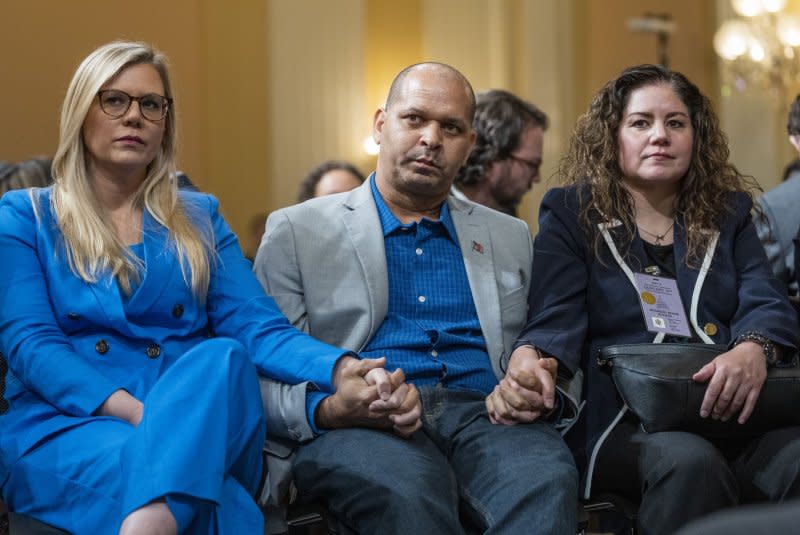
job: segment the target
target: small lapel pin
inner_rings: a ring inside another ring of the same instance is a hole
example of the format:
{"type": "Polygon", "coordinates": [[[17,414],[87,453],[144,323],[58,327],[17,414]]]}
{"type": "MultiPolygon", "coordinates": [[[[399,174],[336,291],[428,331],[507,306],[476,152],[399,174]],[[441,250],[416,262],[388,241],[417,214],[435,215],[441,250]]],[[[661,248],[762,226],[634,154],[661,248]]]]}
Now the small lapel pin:
{"type": "Polygon", "coordinates": [[[484,253],[484,249],[483,245],[475,241],[472,241],[472,250],[482,254],[484,253]]]}
{"type": "Polygon", "coordinates": [[[657,266],[646,266],[644,270],[646,273],[656,277],[660,275],[660,268],[657,266]]]}

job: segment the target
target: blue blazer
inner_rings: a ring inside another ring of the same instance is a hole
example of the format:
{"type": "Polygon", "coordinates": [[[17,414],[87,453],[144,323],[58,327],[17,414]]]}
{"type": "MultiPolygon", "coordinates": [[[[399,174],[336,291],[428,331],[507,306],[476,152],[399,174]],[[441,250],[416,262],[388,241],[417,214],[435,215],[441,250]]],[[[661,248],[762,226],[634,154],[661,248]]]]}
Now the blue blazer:
{"type": "MultiPolygon", "coordinates": [[[[579,421],[567,437],[579,461],[589,461],[600,437],[620,412],[622,405],[609,374],[598,366],[596,357],[599,349],[612,344],[659,341],[646,327],[639,302],[639,295],[625,271],[640,272],[649,264],[641,239],[636,235],[627,254],[620,247],[621,265],[614,257],[605,241],[601,261],[596,259],[579,218],[580,209],[576,186],[552,189],[544,196],[539,215],[540,230],[534,241],[534,260],[529,301],[529,321],[520,337],[556,357],[571,374],[583,370],[583,393],[586,404],[579,421]]],[[[708,252],[709,269],[689,268],[683,260],[687,247],[684,223],[679,214],[674,227],[674,252],[676,260],[677,284],[693,334],[707,343],[728,344],[742,333],[756,329],[775,342],[795,350],[798,342],[795,313],[788,301],[783,284],[773,277],[750,217],[751,201],[747,195],[735,194],[729,199],[734,210],[722,223],[714,249],[708,252]]],[[[604,222],[598,215],[597,222],[606,226],[611,241],[618,247],[623,236],[623,227],[615,222],[604,222]]]]}
{"type": "Polygon", "coordinates": [[[310,380],[321,390],[332,391],[331,376],[334,363],[344,351],[317,341],[292,327],[256,280],[231,231],[219,213],[217,199],[201,193],[181,192],[180,201],[190,218],[201,232],[211,233],[215,248],[209,289],[205,302],[196,300],[185,282],[166,229],[146,211],[143,216],[144,273],[140,285],[128,299],[110,275],[101,275],[96,283],[86,283],[69,269],[61,232],[51,206],[51,188],[8,192],[0,201],[0,349],[9,363],[7,394],[11,410],[0,417],[0,483],[10,465],[38,442],[89,417],[113,391],[122,388],[143,401],[158,378],[189,349],[211,335],[237,339],[247,349],[260,373],[289,384],[310,380]]]}

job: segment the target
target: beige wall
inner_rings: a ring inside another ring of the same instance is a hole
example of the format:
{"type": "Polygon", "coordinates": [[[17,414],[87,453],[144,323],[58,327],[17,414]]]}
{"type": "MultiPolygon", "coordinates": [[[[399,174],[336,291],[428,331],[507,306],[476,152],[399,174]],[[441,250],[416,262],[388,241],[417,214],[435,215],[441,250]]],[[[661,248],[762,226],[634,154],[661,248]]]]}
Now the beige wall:
{"type": "Polygon", "coordinates": [[[27,0],[0,2],[0,18],[3,22],[3,30],[0,34],[0,114],[3,126],[0,130],[0,159],[13,161],[55,152],[58,135],[58,118],[64,93],[73,73],[82,59],[98,45],[116,39],[144,40],[153,43],[170,57],[176,93],[176,105],[180,119],[182,167],[205,186],[206,152],[204,133],[207,129],[205,101],[197,90],[205,85],[206,60],[204,52],[204,20],[195,0],[176,0],[169,2],[145,1],[136,5],[125,2],[90,0],[67,2],[56,0],[27,0]]]}
{"type": "Polygon", "coordinates": [[[648,13],[669,13],[675,24],[675,31],[669,38],[669,49],[670,67],[683,73],[708,95],[716,95],[716,59],[711,42],[715,25],[714,3],[705,1],[623,0],[606,1],[592,0],[576,0],[576,11],[581,19],[582,41],[581,46],[583,61],[579,61],[579,68],[583,70],[583,83],[581,100],[587,104],[590,96],[607,81],[615,76],[625,67],[636,64],[658,62],[657,41],[654,35],[629,31],[626,25],[630,19],[639,18],[648,13]]]}
{"type": "MultiPolygon", "coordinates": [[[[248,222],[253,215],[264,210],[271,197],[269,171],[273,148],[268,104],[272,89],[269,83],[270,57],[268,53],[269,34],[267,5],[263,0],[239,0],[223,2],[218,0],[203,0],[197,4],[203,20],[198,41],[203,44],[193,52],[205,68],[203,77],[196,86],[185,86],[184,92],[194,91],[203,104],[198,123],[192,123],[188,117],[184,124],[198,129],[203,147],[204,168],[198,170],[204,189],[218,196],[226,217],[243,242],[243,249],[249,250],[247,235],[248,222]]],[[[159,6],[168,2],[158,2],[159,6]]]]}
{"type": "Polygon", "coordinates": [[[0,18],[5,22],[0,37],[0,105],[3,126],[0,130],[0,159],[15,161],[43,154],[54,154],[57,145],[59,108],[70,79],[80,61],[98,45],[116,39],[144,40],[153,44],[170,57],[179,121],[179,165],[198,186],[217,195],[235,231],[243,230],[250,215],[267,204],[269,185],[267,174],[271,142],[267,126],[268,72],[266,4],[258,0],[239,0],[225,3],[214,0],[142,0],[134,4],[116,0],[82,0],[76,3],[53,0],[27,0],[0,3],[0,18]]]}
{"type": "MultiPolygon", "coordinates": [[[[720,107],[737,157],[745,170],[759,176],[774,174],[786,152],[780,133],[782,109],[769,124],[754,125],[741,110],[761,110],[768,98],[754,94],[748,107],[719,97],[718,68],[710,42],[725,0],[712,2],[689,0],[234,0],[141,0],[135,4],[114,0],[28,0],[0,2],[0,17],[5,22],[0,37],[0,159],[16,160],[54,152],[57,140],[57,115],[64,90],[79,61],[95,46],[116,38],[142,39],[158,45],[172,60],[181,132],[180,165],[200,187],[217,195],[233,228],[241,235],[252,215],[293,203],[298,181],[310,167],[326,158],[348,158],[367,173],[375,161],[363,152],[362,142],[371,132],[372,112],[381,104],[394,74],[405,65],[427,59],[449,62],[463,70],[477,89],[506,88],[541,106],[552,119],[545,143],[543,177],[553,175],[574,122],[598,87],[629,64],[657,61],[655,36],[631,33],[625,23],[647,12],[670,12],[678,26],[669,46],[673,67],[689,75],[720,107]],[[756,145],[750,141],[754,127],[765,129],[756,145]]],[[[552,180],[529,193],[520,213],[534,226],[539,199],[552,180]]]]}
{"type": "Polygon", "coordinates": [[[269,44],[271,96],[269,103],[269,126],[271,134],[273,159],[264,176],[272,184],[270,210],[293,203],[297,194],[297,184],[311,167],[327,159],[345,159],[365,168],[362,140],[370,131],[370,122],[363,105],[365,98],[364,71],[364,2],[360,0],[308,0],[301,2],[290,0],[269,0],[269,44]]]}

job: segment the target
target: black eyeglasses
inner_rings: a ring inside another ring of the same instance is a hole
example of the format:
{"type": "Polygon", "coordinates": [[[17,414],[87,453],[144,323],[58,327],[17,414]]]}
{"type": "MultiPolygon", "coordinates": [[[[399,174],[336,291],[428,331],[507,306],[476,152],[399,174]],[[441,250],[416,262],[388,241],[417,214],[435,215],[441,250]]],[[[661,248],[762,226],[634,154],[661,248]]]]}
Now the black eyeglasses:
{"type": "Polygon", "coordinates": [[[100,90],[97,94],[102,111],[113,118],[117,118],[121,117],[127,113],[133,101],[138,102],[141,115],[146,119],[155,122],[162,120],[167,114],[173,99],[156,94],[149,94],[138,97],[134,97],[122,91],[113,90],[100,90]]]}
{"type": "Polygon", "coordinates": [[[509,159],[520,164],[524,166],[527,171],[532,175],[538,175],[541,163],[517,157],[513,155],[509,155],[508,158],[509,159]]]}

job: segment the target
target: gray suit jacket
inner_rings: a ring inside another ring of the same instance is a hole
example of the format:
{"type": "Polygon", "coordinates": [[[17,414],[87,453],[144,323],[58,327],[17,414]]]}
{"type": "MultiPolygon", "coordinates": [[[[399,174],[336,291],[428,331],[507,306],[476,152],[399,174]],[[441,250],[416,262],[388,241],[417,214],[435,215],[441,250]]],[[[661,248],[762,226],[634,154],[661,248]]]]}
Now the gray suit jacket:
{"type": "Polygon", "coordinates": [[[792,295],[798,295],[798,290],[795,271],[795,249],[793,241],[797,234],[800,226],[800,173],[795,172],[787,180],[761,196],[756,202],[763,214],[756,213],[753,220],[775,276],[787,284],[792,295]]]}
{"type": "MultiPolygon", "coordinates": [[[[320,340],[357,352],[365,347],[383,322],[388,310],[388,284],[383,232],[368,179],[363,185],[352,191],[311,200],[271,213],[253,266],[258,279],[292,323],[320,340]]],[[[531,237],[526,222],[451,195],[447,201],[460,245],[472,294],[493,369],[498,379],[502,378],[515,341],[527,321],[527,301],[533,257],[531,237]]],[[[286,497],[290,494],[290,475],[292,454],[297,442],[311,440],[314,435],[306,417],[305,401],[308,384],[286,385],[262,378],[262,394],[267,420],[268,483],[259,499],[266,512],[268,533],[280,533],[287,529],[284,520],[286,497]]],[[[558,387],[568,401],[560,426],[564,433],[578,417],[581,377],[579,373],[572,382],[559,382],[558,387]]]]}
{"type": "MultiPolygon", "coordinates": [[[[354,191],[315,199],[270,214],[254,266],[258,279],[292,324],[321,340],[357,352],[366,346],[385,318],[388,305],[388,284],[383,232],[370,186],[367,181],[354,191]]],[[[502,377],[515,340],[526,322],[528,293],[532,263],[532,240],[526,223],[469,201],[459,200],[451,196],[447,201],[459,241],[475,305],[494,371],[498,378],[502,377]]],[[[302,441],[314,437],[305,416],[305,385],[264,385],[269,434],[302,441]]]]}

